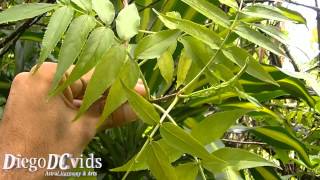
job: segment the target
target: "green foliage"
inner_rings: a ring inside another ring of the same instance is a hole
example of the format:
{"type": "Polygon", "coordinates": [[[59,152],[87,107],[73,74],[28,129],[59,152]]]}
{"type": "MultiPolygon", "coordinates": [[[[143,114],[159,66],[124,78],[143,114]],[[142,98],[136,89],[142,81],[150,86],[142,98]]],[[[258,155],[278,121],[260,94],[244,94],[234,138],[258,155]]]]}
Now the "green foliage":
{"type": "MultiPolygon", "coordinates": [[[[22,51],[31,45],[25,41],[35,41],[33,48],[39,54],[38,67],[47,59],[57,59],[58,66],[49,96],[57,95],[88,72],[94,72],[87,86],[76,120],[97,101],[105,103],[98,127],[118,108],[127,101],[140,120],[121,128],[110,129],[98,133],[86,149],[86,153],[93,152],[103,158],[104,167],[96,170],[102,179],[190,179],[249,179],[279,179],[286,175],[290,175],[300,178],[315,178],[319,169],[319,96],[311,95],[304,80],[309,83],[314,81],[304,74],[290,75],[273,66],[260,64],[271,61],[271,57],[284,58],[286,55],[283,47],[289,44],[284,33],[274,25],[281,21],[306,24],[306,20],[298,13],[280,6],[244,3],[233,0],[208,1],[204,0],[175,0],[169,1],[137,0],[128,5],[120,1],[98,0],[78,0],[60,1],[56,4],[28,3],[13,6],[0,13],[0,24],[9,23],[35,17],[51,11],[40,22],[48,26],[43,34],[41,27],[34,26],[26,31],[15,44],[15,51],[10,50],[2,57],[0,67],[0,93],[6,95],[14,73],[29,68],[23,67],[13,72],[12,67],[20,67],[22,57],[26,57],[31,51],[22,51]],[[134,88],[139,78],[144,84],[148,95],[144,97],[135,92],[134,88]],[[40,43],[41,49],[35,47],[40,43]],[[262,49],[267,55],[261,54],[262,49]]],[[[0,38],[5,37],[9,30],[0,32],[0,38]]],[[[318,86],[312,85],[313,89],[319,94],[318,86]]],[[[4,104],[0,96],[0,106],[4,104]]],[[[34,64],[30,59],[29,66],[34,64]]]]}

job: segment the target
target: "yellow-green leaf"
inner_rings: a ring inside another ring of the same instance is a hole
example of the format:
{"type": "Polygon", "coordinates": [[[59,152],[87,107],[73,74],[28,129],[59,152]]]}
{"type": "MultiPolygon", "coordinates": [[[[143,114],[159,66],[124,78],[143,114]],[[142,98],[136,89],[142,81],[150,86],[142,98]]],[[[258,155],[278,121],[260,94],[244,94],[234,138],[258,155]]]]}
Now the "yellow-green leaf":
{"type": "Polygon", "coordinates": [[[126,95],[128,99],[128,101],[132,108],[139,118],[145,122],[145,123],[153,125],[159,122],[160,121],[160,117],[153,105],[133,90],[129,88],[122,82],[122,85],[126,93],[126,95]]]}
{"type": "Polygon", "coordinates": [[[119,74],[121,68],[125,61],[126,57],[126,51],[124,46],[120,45],[119,46],[115,46],[110,49],[103,55],[102,59],[97,65],[88,84],[84,95],[83,102],[78,112],[76,119],[80,116],[87,110],[88,110],[91,105],[100,98],[103,93],[107,90],[115,80],[119,74]]]}
{"type": "Polygon", "coordinates": [[[41,3],[24,3],[26,4],[17,5],[10,8],[0,13],[0,24],[17,21],[34,17],[55,9],[55,8],[59,6],[57,4],[41,3]]]}
{"type": "Polygon", "coordinates": [[[114,36],[113,31],[108,28],[103,27],[99,27],[92,31],[92,32],[89,37],[83,50],[80,55],[76,64],[71,73],[63,84],[58,86],[59,87],[49,94],[53,96],[61,92],[68,86],[88,72],[100,61],[102,57],[110,48],[114,43],[114,36]]]}
{"type": "Polygon", "coordinates": [[[191,66],[192,62],[191,58],[189,58],[186,54],[185,50],[183,49],[181,52],[178,64],[177,71],[177,88],[178,88],[184,83],[187,76],[189,70],[191,66]]]}
{"type": "Polygon", "coordinates": [[[115,16],[115,10],[113,4],[108,0],[93,0],[92,3],[93,9],[97,14],[99,17],[105,24],[110,25],[112,22],[115,16]]]}
{"type": "Polygon", "coordinates": [[[140,26],[140,17],[137,8],[134,3],[133,3],[128,6],[124,7],[119,13],[116,19],[116,28],[118,36],[123,40],[128,40],[137,34],[140,26]]]}
{"type": "Polygon", "coordinates": [[[173,78],[174,68],[174,60],[173,60],[171,52],[168,50],[161,55],[157,61],[158,66],[161,74],[162,76],[165,80],[167,84],[170,84],[173,78]]]}
{"type": "Polygon", "coordinates": [[[205,145],[210,143],[222,137],[225,132],[229,129],[231,125],[233,125],[236,121],[238,119],[250,110],[242,109],[236,109],[234,110],[226,111],[222,112],[218,112],[212,115],[208,116],[199,123],[195,125],[192,129],[191,135],[201,142],[201,143],[205,145]]]}
{"type": "Polygon", "coordinates": [[[151,172],[157,179],[162,180],[173,180],[177,179],[174,169],[171,164],[167,155],[167,154],[162,148],[158,142],[152,142],[148,145],[147,150],[147,163],[151,171],[151,172]]]}
{"type": "Polygon", "coordinates": [[[173,44],[177,41],[177,39],[180,34],[181,33],[177,30],[164,30],[151,35],[145,37],[140,41],[135,49],[135,57],[141,59],[148,59],[157,58],[173,44]]]}
{"type": "Polygon", "coordinates": [[[96,24],[94,18],[88,15],[81,15],[73,20],[65,36],[66,36],[59,53],[57,70],[52,83],[52,90],[56,88],[58,85],[65,72],[71,66],[78,56],[86,42],[88,36],[91,31],[92,31],[96,24]]]}
{"type": "Polygon", "coordinates": [[[38,66],[42,64],[46,59],[51,52],[55,47],[68,27],[73,17],[74,12],[71,8],[67,6],[63,6],[55,11],[51,17],[42,41],[41,50],[40,55],[38,61],[38,66]]]}

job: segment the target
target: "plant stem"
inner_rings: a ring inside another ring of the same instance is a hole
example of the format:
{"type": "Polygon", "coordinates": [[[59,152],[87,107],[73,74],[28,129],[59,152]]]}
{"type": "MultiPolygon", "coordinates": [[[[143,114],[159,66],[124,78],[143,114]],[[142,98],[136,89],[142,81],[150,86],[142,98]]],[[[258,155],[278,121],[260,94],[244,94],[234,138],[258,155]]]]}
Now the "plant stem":
{"type": "Polygon", "coordinates": [[[194,157],[195,160],[199,168],[201,176],[203,180],[206,180],[206,178],[202,165],[201,166],[201,161],[196,157],[194,157]]]}
{"type": "MultiPolygon", "coordinates": [[[[153,104],[154,106],[163,113],[165,113],[165,110],[160,106],[154,103],[153,104]]],[[[168,114],[167,115],[168,118],[174,125],[179,126],[177,124],[172,117],[168,114]]]]}
{"type": "Polygon", "coordinates": [[[134,161],[130,166],[128,170],[127,170],[125,174],[122,178],[122,180],[125,180],[129,174],[134,165],[145,149],[149,143],[152,138],[158,130],[163,122],[170,112],[174,107],[177,103],[179,99],[179,98],[177,95],[175,98],[161,117],[161,118],[158,124],[156,125],[146,141],[140,150],[137,154],[134,159],[134,161]]]}

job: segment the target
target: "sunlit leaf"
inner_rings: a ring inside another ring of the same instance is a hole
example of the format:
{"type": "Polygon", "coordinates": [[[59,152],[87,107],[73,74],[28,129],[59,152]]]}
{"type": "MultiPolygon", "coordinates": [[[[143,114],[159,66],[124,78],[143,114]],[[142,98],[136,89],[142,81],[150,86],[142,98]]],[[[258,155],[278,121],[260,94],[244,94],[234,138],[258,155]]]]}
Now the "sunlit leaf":
{"type": "Polygon", "coordinates": [[[95,26],[96,24],[94,18],[90,16],[86,15],[81,15],[73,20],[65,36],[66,36],[59,53],[58,64],[57,70],[52,83],[52,89],[55,89],[58,85],[65,71],[71,66],[78,56],[86,42],[87,38],[87,37],[92,30],[95,26]]]}
{"type": "MultiPolygon", "coordinates": [[[[235,148],[231,148],[227,147],[226,148],[222,148],[215,151],[211,154],[219,158],[228,163],[228,167],[230,167],[235,170],[239,170],[256,167],[265,166],[270,166],[277,167],[275,164],[259,156],[258,155],[245,150],[235,148]]],[[[216,162],[208,160],[203,160],[202,162],[205,168],[206,168],[214,172],[215,172],[219,171],[219,167],[216,166],[216,162]]]]}
{"type": "Polygon", "coordinates": [[[273,42],[268,38],[259,32],[252,29],[247,25],[243,23],[239,24],[241,25],[236,26],[235,31],[237,34],[243,38],[248,40],[278,55],[283,56],[284,56],[283,52],[279,49],[280,45],[274,42],[273,42]]]}
{"type": "Polygon", "coordinates": [[[125,90],[128,101],[132,108],[139,118],[145,122],[145,123],[150,124],[152,125],[157,123],[160,121],[160,117],[159,115],[152,104],[145,99],[140,95],[139,95],[131,89],[129,89],[126,85],[122,83],[123,87],[125,90]]]}
{"type": "Polygon", "coordinates": [[[215,113],[213,115],[209,115],[194,127],[192,129],[191,135],[201,142],[201,143],[205,145],[220,138],[230,127],[232,125],[236,122],[235,121],[249,111],[245,109],[236,109],[234,110],[215,113]]]}
{"type": "Polygon", "coordinates": [[[38,61],[38,65],[41,65],[55,47],[68,27],[73,17],[73,10],[67,6],[63,6],[55,11],[51,17],[42,41],[42,46],[40,54],[38,61]]]}
{"type": "Polygon", "coordinates": [[[282,16],[281,12],[275,7],[259,4],[255,4],[257,5],[253,5],[245,7],[241,12],[247,15],[255,17],[259,17],[261,18],[274,20],[281,21],[289,21],[290,19],[283,15],[282,16]]]}
{"type": "Polygon", "coordinates": [[[157,61],[158,66],[160,70],[160,72],[162,76],[168,84],[170,84],[173,78],[174,68],[174,60],[173,60],[171,52],[168,50],[161,55],[157,61]]]}
{"type": "Polygon", "coordinates": [[[202,25],[192,22],[192,21],[175,18],[160,14],[159,15],[160,20],[166,25],[164,26],[166,26],[171,29],[178,29],[192,36],[197,39],[201,40],[202,41],[208,45],[213,49],[218,49],[218,48],[222,41],[220,37],[215,32],[210,30],[206,27],[202,25]]]}
{"type": "Polygon", "coordinates": [[[141,40],[139,42],[136,48],[135,49],[135,57],[141,59],[147,59],[158,58],[165,51],[174,43],[176,42],[178,37],[181,33],[177,30],[164,30],[166,31],[161,31],[151,35],[145,37],[141,40]]]}
{"type": "Polygon", "coordinates": [[[185,50],[182,50],[180,56],[178,65],[177,70],[177,88],[178,88],[184,83],[187,76],[189,70],[192,63],[192,60],[187,56],[186,55],[185,50]]]}
{"type": "Polygon", "coordinates": [[[177,179],[182,180],[180,179],[187,180],[195,180],[198,174],[198,169],[200,168],[196,165],[198,164],[192,163],[184,163],[186,164],[181,164],[176,167],[175,168],[176,173],[177,177],[177,179]]]}
{"type": "Polygon", "coordinates": [[[52,10],[59,6],[56,5],[58,4],[39,3],[24,3],[26,4],[17,5],[10,8],[0,13],[0,24],[17,21],[34,17],[42,14],[52,10]]]}
{"type": "MultiPolygon", "coordinates": [[[[92,1],[90,0],[71,0],[71,2],[72,2],[82,9],[86,11],[86,12],[90,12],[92,8],[92,1]]],[[[95,1],[97,0],[92,0],[95,1]]]]}
{"type": "Polygon", "coordinates": [[[169,161],[167,154],[157,142],[151,142],[147,150],[147,163],[151,171],[151,172],[157,179],[162,180],[166,180],[170,179],[174,180],[177,179],[174,169],[169,161]]]}
{"type": "Polygon", "coordinates": [[[166,142],[171,146],[181,151],[182,152],[188,153],[201,158],[206,159],[210,159],[210,155],[198,140],[197,140],[189,134],[179,127],[174,125],[171,123],[163,123],[160,129],[160,131],[161,135],[166,142]]]}
{"type": "Polygon", "coordinates": [[[277,180],[281,180],[281,178],[273,168],[267,167],[255,167],[257,168],[250,169],[250,172],[255,179],[260,179],[277,180]]]}
{"type": "Polygon", "coordinates": [[[219,0],[219,2],[226,5],[235,9],[238,9],[238,4],[236,0],[219,0]]]}
{"type": "Polygon", "coordinates": [[[65,82],[61,85],[53,92],[52,91],[51,95],[55,95],[61,92],[68,86],[88,72],[95,66],[102,57],[105,52],[107,52],[114,42],[114,36],[113,32],[109,29],[104,27],[99,27],[92,31],[83,49],[83,50],[80,55],[76,64],[71,73],[67,78],[65,82]]]}
{"type": "Polygon", "coordinates": [[[98,63],[88,84],[84,95],[83,102],[78,112],[76,119],[81,116],[84,112],[88,110],[91,105],[100,98],[103,93],[107,90],[115,80],[119,74],[121,68],[126,58],[126,52],[125,48],[121,45],[113,47],[103,55],[102,60],[98,63]]]}
{"type": "Polygon", "coordinates": [[[104,108],[103,112],[100,118],[100,123],[99,125],[104,122],[105,118],[106,120],[110,114],[123,104],[127,100],[125,91],[121,84],[121,80],[127,86],[131,89],[136,85],[139,75],[139,71],[138,67],[136,63],[130,60],[126,62],[126,63],[123,67],[119,76],[115,82],[111,87],[108,94],[104,108]]]}
{"type": "Polygon", "coordinates": [[[108,0],[93,0],[92,3],[93,10],[96,12],[101,20],[108,25],[111,24],[115,16],[115,10],[113,4],[108,0]]]}
{"type": "Polygon", "coordinates": [[[184,2],[194,9],[207,17],[216,23],[224,27],[228,28],[230,25],[229,19],[227,15],[219,8],[208,1],[204,0],[181,0],[184,2]]]}
{"type": "Polygon", "coordinates": [[[140,17],[137,8],[134,3],[132,4],[131,4],[120,11],[116,19],[116,28],[118,36],[123,40],[128,40],[138,33],[139,28],[140,24],[140,17]]]}
{"type": "Polygon", "coordinates": [[[233,62],[240,66],[240,67],[244,66],[247,58],[250,58],[250,61],[248,62],[248,66],[246,71],[251,75],[263,81],[273,84],[277,85],[277,82],[273,79],[271,75],[268,74],[254,58],[247,52],[245,50],[234,46],[235,47],[226,48],[223,52],[224,55],[233,62]]]}

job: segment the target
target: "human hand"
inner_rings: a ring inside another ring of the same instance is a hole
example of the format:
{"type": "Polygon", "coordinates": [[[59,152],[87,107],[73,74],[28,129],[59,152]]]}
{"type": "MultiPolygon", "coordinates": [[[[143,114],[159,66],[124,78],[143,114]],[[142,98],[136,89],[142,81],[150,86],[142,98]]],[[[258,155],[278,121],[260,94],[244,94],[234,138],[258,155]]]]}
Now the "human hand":
{"type": "MultiPolygon", "coordinates": [[[[96,132],[96,126],[100,115],[104,105],[104,99],[98,100],[78,121],[72,122],[77,113],[87,83],[90,79],[92,73],[90,72],[77,81],[65,90],[63,94],[53,97],[48,102],[48,94],[54,74],[56,70],[56,63],[44,63],[34,75],[28,72],[18,74],[13,81],[8,100],[5,109],[3,119],[0,125],[0,176],[3,163],[4,154],[20,154],[25,157],[45,157],[49,154],[58,154],[69,153],[78,156],[83,151],[85,147],[94,136],[96,132]]],[[[105,127],[113,127],[122,125],[135,119],[136,116],[127,103],[114,112],[106,122],[105,127]]],[[[37,179],[34,173],[30,174],[30,178],[26,178],[26,174],[27,170],[11,170],[15,173],[9,173],[10,177],[16,177],[17,173],[21,171],[21,176],[25,179],[37,179]]],[[[134,89],[141,94],[145,94],[144,85],[139,81],[134,89]]],[[[38,172],[38,179],[43,179],[43,172],[38,172]]]]}

